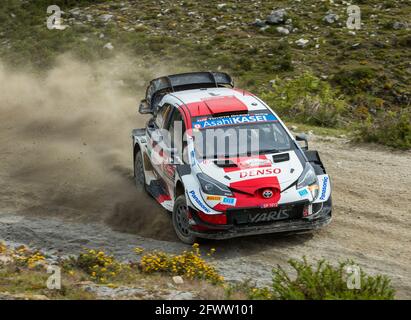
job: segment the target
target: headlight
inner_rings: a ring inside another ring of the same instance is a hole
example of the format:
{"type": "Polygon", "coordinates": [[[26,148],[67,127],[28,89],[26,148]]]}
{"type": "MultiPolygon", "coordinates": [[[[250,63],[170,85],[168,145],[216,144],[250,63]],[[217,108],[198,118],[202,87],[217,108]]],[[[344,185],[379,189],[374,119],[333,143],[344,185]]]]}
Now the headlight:
{"type": "Polygon", "coordinates": [[[314,201],[317,197],[319,192],[319,188],[317,176],[311,164],[307,162],[303,171],[297,182],[297,189],[303,188],[304,187],[308,187],[314,201]]]}
{"type": "Polygon", "coordinates": [[[197,177],[199,181],[203,192],[207,194],[217,195],[228,196],[233,196],[233,195],[229,188],[221,183],[202,173],[198,173],[197,177]]]}

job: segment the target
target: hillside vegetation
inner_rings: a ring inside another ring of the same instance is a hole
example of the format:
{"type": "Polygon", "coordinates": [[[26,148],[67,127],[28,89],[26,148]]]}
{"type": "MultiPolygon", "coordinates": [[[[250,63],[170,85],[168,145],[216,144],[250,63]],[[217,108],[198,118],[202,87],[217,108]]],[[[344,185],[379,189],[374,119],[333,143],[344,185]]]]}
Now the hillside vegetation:
{"type": "MultiPolygon", "coordinates": [[[[411,36],[410,32],[411,6],[408,0],[361,0],[349,2],[343,0],[303,1],[294,0],[272,1],[164,1],[142,0],[136,1],[38,0],[34,1],[4,0],[0,9],[0,58],[15,67],[30,65],[40,71],[51,67],[56,56],[69,51],[81,60],[104,59],[120,53],[143,62],[147,67],[162,66],[174,71],[201,70],[222,70],[233,74],[238,85],[260,95],[287,120],[318,126],[348,129],[356,140],[375,142],[404,149],[411,148],[411,109],[410,105],[411,71],[411,36]],[[64,30],[47,30],[46,25],[46,7],[51,4],[58,4],[64,12],[62,24],[68,27],[64,30]],[[360,6],[362,23],[360,30],[349,30],[346,26],[348,4],[360,6]]],[[[140,76],[136,73],[135,78],[123,79],[132,90],[140,76]]]]}
{"type": "Polygon", "coordinates": [[[198,244],[194,244],[192,250],[186,250],[177,256],[159,251],[145,253],[143,248],[136,248],[135,253],[142,256],[140,261],[121,262],[101,250],[85,249],[81,254],[67,258],[52,256],[25,246],[11,247],[0,242],[0,299],[177,299],[226,299],[293,300],[356,299],[360,300],[383,299],[394,299],[395,292],[388,277],[381,275],[370,276],[360,269],[358,275],[358,288],[349,288],[347,284],[350,280],[347,267],[356,264],[352,261],[342,262],[336,267],[322,259],[312,266],[305,258],[301,261],[291,259],[289,263],[296,272],[296,276],[292,276],[279,266],[273,268],[273,279],[271,287],[258,287],[250,280],[234,284],[226,282],[207,257],[211,257],[215,248],[206,253],[201,252],[198,244]],[[61,280],[57,286],[49,278],[55,271],[50,270],[50,266],[58,267],[61,280]]]}

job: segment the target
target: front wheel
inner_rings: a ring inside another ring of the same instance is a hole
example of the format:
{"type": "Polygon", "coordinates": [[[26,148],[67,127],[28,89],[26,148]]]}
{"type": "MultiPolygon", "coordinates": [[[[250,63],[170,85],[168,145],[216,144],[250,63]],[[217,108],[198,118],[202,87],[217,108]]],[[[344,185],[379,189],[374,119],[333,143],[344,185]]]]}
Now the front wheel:
{"type": "Polygon", "coordinates": [[[198,241],[197,237],[191,234],[190,230],[189,219],[189,208],[186,199],[184,195],[180,195],[176,200],[174,206],[172,214],[172,220],[174,229],[178,237],[183,243],[188,244],[192,244],[198,241]]]}

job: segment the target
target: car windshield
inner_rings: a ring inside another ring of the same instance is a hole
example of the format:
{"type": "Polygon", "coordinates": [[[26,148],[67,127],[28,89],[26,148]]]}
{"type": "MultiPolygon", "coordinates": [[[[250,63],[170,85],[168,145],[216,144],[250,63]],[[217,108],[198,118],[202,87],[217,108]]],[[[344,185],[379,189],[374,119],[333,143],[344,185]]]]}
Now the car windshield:
{"type": "Polygon", "coordinates": [[[254,155],[270,153],[275,153],[283,151],[290,150],[292,144],[289,136],[273,114],[256,114],[250,115],[248,114],[243,116],[207,119],[198,120],[193,123],[193,130],[196,153],[198,157],[203,159],[254,155]],[[203,124],[208,120],[208,125],[203,124]],[[234,126],[230,123],[236,123],[234,126]]]}

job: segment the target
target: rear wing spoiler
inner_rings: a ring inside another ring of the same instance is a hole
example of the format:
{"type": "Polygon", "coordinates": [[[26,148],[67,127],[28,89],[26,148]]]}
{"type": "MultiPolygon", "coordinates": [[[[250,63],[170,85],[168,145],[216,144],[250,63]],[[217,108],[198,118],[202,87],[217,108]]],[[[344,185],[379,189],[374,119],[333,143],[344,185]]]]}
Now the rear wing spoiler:
{"type": "Polygon", "coordinates": [[[141,102],[140,109],[140,113],[155,113],[158,105],[164,95],[168,93],[186,90],[202,88],[221,87],[229,86],[234,87],[233,79],[227,73],[219,72],[195,72],[193,73],[184,73],[165,76],[152,80],[146,91],[146,99],[141,102]]]}

